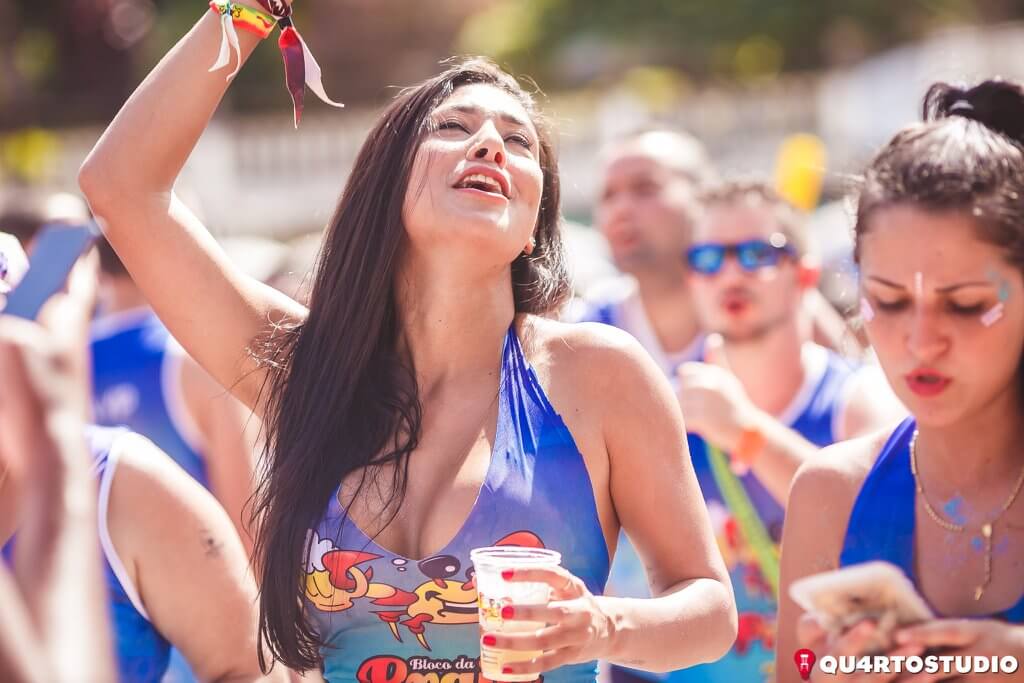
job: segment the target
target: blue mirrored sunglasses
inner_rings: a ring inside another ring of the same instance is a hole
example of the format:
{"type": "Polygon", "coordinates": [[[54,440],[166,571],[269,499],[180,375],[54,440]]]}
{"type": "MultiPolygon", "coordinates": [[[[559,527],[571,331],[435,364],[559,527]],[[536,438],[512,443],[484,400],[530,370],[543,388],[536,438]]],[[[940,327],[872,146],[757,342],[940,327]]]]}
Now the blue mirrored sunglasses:
{"type": "Polygon", "coordinates": [[[772,241],[760,240],[750,240],[733,244],[711,243],[700,243],[692,245],[686,252],[686,259],[692,270],[703,275],[714,275],[720,271],[727,256],[734,253],[741,267],[746,271],[751,272],[766,267],[775,266],[784,255],[795,256],[795,251],[787,244],[782,236],[773,236],[772,241]]]}

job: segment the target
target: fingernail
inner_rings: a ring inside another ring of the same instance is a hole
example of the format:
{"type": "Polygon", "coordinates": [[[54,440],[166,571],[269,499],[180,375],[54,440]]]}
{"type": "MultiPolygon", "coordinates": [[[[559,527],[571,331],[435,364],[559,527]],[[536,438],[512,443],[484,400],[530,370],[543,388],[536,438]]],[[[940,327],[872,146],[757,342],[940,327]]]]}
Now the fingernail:
{"type": "Polygon", "coordinates": [[[503,674],[509,674],[513,673],[513,670],[511,666],[503,666],[502,671],[503,674]]]}
{"type": "Polygon", "coordinates": [[[897,632],[895,635],[895,639],[898,644],[906,644],[911,642],[912,638],[910,634],[905,632],[897,632]]]}
{"type": "Polygon", "coordinates": [[[510,619],[514,618],[515,611],[513,607],[508,605],[501,608],[501,617],[504,619],[510,619]]]}
{"type": "Polygon", "coordinates": [[[501,576],[503,580],[511,580],[514,575],[514,570],[509,569],[501,571],[501,576]]]}
{"type": "Polygon", "coordinates": [[[488,646],[495,646],[497,641],[495,636],[490,634],[485,634],[482,638],[483,645],[488,646]]]}

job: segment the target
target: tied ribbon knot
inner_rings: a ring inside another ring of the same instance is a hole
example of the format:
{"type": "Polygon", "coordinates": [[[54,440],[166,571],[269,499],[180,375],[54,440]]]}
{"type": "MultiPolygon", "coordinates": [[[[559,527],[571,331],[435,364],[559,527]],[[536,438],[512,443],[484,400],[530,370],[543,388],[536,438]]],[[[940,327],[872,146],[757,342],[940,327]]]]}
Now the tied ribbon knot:
{"type": "MultiPolygon", "coordinates": [[[[344,104],[332,100],[327,94],[323,85],[321,68],[296,27],[292,18],[292,6],[280,0],[258,0],[259,4],[276,19],[281,32],[278,43],[284,61],[286,85],[293,102],[294,124],[298,128],[303,113],[305,90],[307,86],[325,103],[335,107],[344,107],[344,104]]],[[[230,65],[232,49],[238,58],[238,64],[233,72],[226,77],[228,81],[232,80],[241,68],[241,51],[238,37],[234,24],[233,4],[229,0],[226,4],[226,11],[221,15],[222,39],[218,58],[209,71],[213,72],[230,65]]]]}
{"type": "Polygon", "coordinates": [[[233,5],[229,0],[226,4],[226,11],[220,16],[222,38],[218,58],[208,71],[211,73],[217,71],[229,65],[231,60],[231,51],[233,50],[237,57],[237,64],[234,70],[226,78],[227,82],[233,80],[239,71],[242,63],[241,50],[238,35],[234,25],[233,5]]]}
{"type": "Polygon", "coordinates": [[[327,95],[322,82],[322,70],[295,26],[292,17],[293,10],[291,5],[281,0],[258,0],[261,6],[269,13],[278,19],[278,25],[281,29],[279,40],[279,46],[284,62],[287,88],[293,101],[295,127],[298,127],[303,112],[305,87],[307,86],[325,103],[339,108],[345,105],[334,101],[327,95]]]}

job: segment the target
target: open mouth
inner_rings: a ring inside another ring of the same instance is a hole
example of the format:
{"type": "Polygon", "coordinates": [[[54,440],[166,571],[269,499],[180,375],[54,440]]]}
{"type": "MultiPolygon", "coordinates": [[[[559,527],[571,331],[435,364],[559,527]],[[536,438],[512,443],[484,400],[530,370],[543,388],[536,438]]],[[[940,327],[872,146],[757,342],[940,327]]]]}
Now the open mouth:
{"type": "Polygon", "coordinates": [[[456,189],[473,191],[496,197],[508,198],[509,194],[508,180],[499,173],[490,169],[478,166],[470,169],[452,186],[456,189]]]}
{"type": "Polygon", "coordinates": [[[905,380],[909,388],[917,395],[926,397],[938,395],[944,391],[953,380],[937,372],[927,369],[921,370],[917,370],[905,376],[905,380]]]}

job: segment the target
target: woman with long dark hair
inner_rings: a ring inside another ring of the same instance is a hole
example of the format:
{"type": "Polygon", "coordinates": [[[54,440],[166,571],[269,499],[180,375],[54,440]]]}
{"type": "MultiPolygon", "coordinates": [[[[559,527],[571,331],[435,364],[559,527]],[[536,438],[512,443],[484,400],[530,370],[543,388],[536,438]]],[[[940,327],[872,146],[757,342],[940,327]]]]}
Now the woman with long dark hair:
{"type": "MultiPolygon", "coordinates": [[[[546,318],[568,295],[559,230],[559,184],[554,150],[530,96],[511,77],[484,60],[467,61],[401,93],[372,126],[328,228],[315,273],[309,309],[240,274],[171,190],[177,176],[227,88],[222,72],[207,73],[223,27],[213,15],[203,18],[146,79],[105,133],[83,168],[80,181],[115,250],[175,336],[221,382],[266,419],[265,466],[255,501],[256,557],[261,583],[261,637],[275,659],[298,670],[322,667],[328,680],[403,680],[406,674],[475,676],[480,646],[470,548],[499,544],[554,548],[562,553],[562,567],[510,578],[546,581],[553,591],[550,605],[507,605],[506,618],[545,623],[540,630],[483,639],[491,647],[544,653],[507,669],[507,675],[544,675],[550,681],[594,679],[599,657],[641,668],[669,670],[715,659],[729,649],[736,627],[731,592],[686,451],[684,429],[669,385],[634,341],[603,327],[566,325],[546,318]],[[600,596],[620,526],[630,534],[647,563],[654,596],[651,600],[612,599],[600,596]]],[[[244,60],[258,40],[243,32],[239,46],[244,60]]],[[[255,0],[235,4],[258,10],[255,0]]]]}
{"type": "MultiPolygon", "coordinates": [[[[912,657],[928,653],[961,657],[1024,656],[1024,500],[1020,494],[1024,482],[1022,364],[1024,336],[1024,88],[1013,82],[987,81],[967,90],[936,83],[924,100],[925,122],[904,128],[878,154],[866,172],[857,203],[856,256],[861,268],[861,311],[870,340],[893,389],[912,415],[893,432],[835,445],[799,472],[790,493],[782,556],[783,593],[794,580],[817,572],[881,559],[897,566],[910,578],[938,618],[888,635],[886,625],[866,620],[832,639],[790,599],[781,603],[778,666],[782,680],[800,680],[791,658],[797,647],[810,647],[820,659],[825,653],[857,657],[889,642],[890,654],[912,657]]],[[[822,676],[822,680],[908,680],[893,667],[889,673],[822,676]]],[[[942,668],[909,680],[948,680],[951,674],[942,668]]],[[[970,680],[991,680],[977,673],[970,680]]]]}

